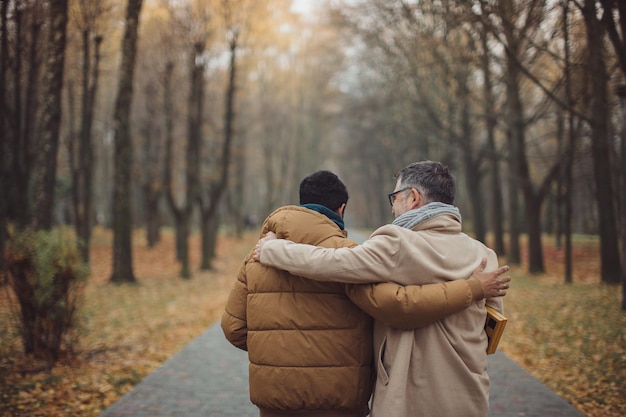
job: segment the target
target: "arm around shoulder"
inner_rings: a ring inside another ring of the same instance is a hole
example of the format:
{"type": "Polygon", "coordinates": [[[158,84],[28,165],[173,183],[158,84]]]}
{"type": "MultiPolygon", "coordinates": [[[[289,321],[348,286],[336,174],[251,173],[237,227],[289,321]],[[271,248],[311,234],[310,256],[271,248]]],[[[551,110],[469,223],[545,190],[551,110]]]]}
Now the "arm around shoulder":
{"type": "Polygon", "coordinates": [[[444,283],[403,286],[391,283],[384,283],[361,285],[355,285],[347,287],[347,294],[356,305],[376,320],[392,327],[406,330],[423,327],[463,310],[475,301],[483,298],[483,291],[480,282],[473,277],[474,282],[469,282],[473,279],[452,281],[444,283]]]}

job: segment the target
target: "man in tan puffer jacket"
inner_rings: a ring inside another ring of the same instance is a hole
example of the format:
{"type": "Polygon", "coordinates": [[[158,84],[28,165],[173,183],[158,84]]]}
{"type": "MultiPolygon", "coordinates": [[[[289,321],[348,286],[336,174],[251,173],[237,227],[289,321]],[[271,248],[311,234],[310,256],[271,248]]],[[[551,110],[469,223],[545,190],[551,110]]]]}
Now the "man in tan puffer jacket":
{"type": "MultiPolygon", "coordinates": [[[[483,284],[476,278],[442,284],[403,287],[395,284],[346,285],[337,283],[314,281],[294,276],[285,271],[264,266],[252,259],[253,250],[245,258],[226,306],[221,323],[225,336],[235,346],[249,352],[249,380],[251,401],[260,408],[260,417],[288,416],[361,417],[369,414],[368,401],[372,392],[375,377],[372,367],[372,318],[351,301],[347,293],[366,311],[388,324],[423,326],[466,308],[485,295],[483,285],[493,284],[498,273],[482,274],[483,284]]],[[[353,247],[358,245],[347,238],[342,219],[348,198],[345,185],[330,171],[320,171],[302,180],[300,191],[300,206],[285,206],[271,213],[263,224],[261,235],[271,231],[278,236],[292,241],[330,248],[353,247]]]]}

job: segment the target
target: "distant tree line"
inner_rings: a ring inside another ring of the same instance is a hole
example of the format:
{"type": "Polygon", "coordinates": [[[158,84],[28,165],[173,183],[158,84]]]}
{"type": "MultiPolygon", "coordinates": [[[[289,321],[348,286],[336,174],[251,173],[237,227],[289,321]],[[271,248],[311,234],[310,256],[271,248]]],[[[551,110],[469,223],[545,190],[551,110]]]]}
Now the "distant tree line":
{"type": "Polygon", "coordinates": [[[566,282],[572,282],[572,236],[576,233],[599,234],[603,282],[620,283],[625,279],[626,191],[625,173],[626,47],[624,42],[626,3],[614,0],[560,0],[444,1],[374,0],[318,2],[311,16],[293,12],[290,0],[127,0],[0,0],[0,190],[0,246],[4,247],[13,232],[29,228],[46,230],[63,223],[74,227],[82,260],[88,263],[91,233],[96,224],[114,230],[113,282],[134,282],[131,239],[133,229],[144,228],[148,246],[158,243],[163,225],[175,229],[176,254],[183,278],[192,276],[188,239],[195,230],[202,235],[201,268],[210,268],[219,226],[240,232],[249,218],[263,218],[278,205],[297,203],[297,186],[302,177],[322,167],[336,171],[350,187],[349,222],[372,228],[390,220],[389,208],[384,197],[396,171],[414,160],[435,159],[450,165],[459,179],[458,203],[464,214],[464,227],[481,241],[487,241],[511,264],[520,263],[527,247],[529,273],[544,272],[542,236],[549,232],[566,251],[566,282]]]}

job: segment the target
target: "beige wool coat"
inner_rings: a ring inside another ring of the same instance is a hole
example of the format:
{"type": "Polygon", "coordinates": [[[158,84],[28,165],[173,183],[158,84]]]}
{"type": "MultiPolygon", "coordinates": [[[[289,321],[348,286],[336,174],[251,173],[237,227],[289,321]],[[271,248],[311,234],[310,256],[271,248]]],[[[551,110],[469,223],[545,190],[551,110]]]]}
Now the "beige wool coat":
{"type": "MultiPolygon", "coordinates": [[[[251,401],[260,408],[261,416],[366,416],[374,379],[373,368],[372,318],[355,306],[349,297],[378,318],[396,326],[424,326],[471,305],[477,299],[482,298],[482,287],[476,278],[447,284],[405,288],[395,284],[373,285],[347,285],[309,280],[253,261],[251,251],[244,261],[226,305],[221,324],[226,338],[234,345],[247,351],[250,360],[249,377],[251,401]]],[[[300,206],[286,206],[275,211],[264,222],[262,235],[271,230],[281,237],[329,248],[354,247],[356,243],[346,238],[344,232],[326,216],[300,206]]]]}
{"type": "MultiPolygon", "coordinates": [[[[411,330],[401,330],[382,324],[376,326],[374,344],[377,379],[372,404],[372,417],[485,417],[488,413],[489,383],[486,354],[487,338],[484,328],[486,315],[485,300],[475,302],[468,308],[425,327],[411,330]]],[[[322,281],[342,281],[348,283],[376,282],[382,276],[389,276],[392,281],[404,285],[431,282],[449,282],[462,280],[471,275],[483,257],[488,259],[486,271],[498,268],[497,255],[484,245],[461,232],[461,221],[455,216],[444,214],[427,220],[412,230],[393,225],[386,225],[376,230],[364,244],[352,249],[327,250],[306,245],[299,245],[283,240],[266,241],[261,252],[261,263],[287,269],[292,273],[322,281]]],[[[496,310],[503,311],[502,298],[487,300],[496,310]]]]}

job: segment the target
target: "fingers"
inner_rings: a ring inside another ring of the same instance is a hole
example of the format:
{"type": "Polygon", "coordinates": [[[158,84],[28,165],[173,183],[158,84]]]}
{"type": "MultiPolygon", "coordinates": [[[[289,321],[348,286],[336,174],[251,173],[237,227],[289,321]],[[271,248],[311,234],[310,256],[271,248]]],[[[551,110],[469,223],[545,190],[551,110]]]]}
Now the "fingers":
{"type": "Polygon", "coordinates": [[[480,263],[478,267],[476,268],[474,272],[475,274],[480,272],[484,271],[485,268],[487,263],[487,258],[482,258],[480,263]]]}
{"type": "Polygon", "coordinates": [[[272,231],[268,231],[263,237],[258,240],[255,246],[253,255],[253,259],[256,261],[260,261],[262,248],[263,244],[268,240],[277,239],[277,235],[273,232],[272,231]]]}
{"type": "Polygon", "coordinates": [[[266,240],[265,236],[264,238],[260,239],[257,242],[254,249],[253,259],[256,261],[260,261],[261,256],[261,252],[263,244],[266,240]]]}
{"type": "Polygon", "coordinates": [[[510,269],[508,265],[505,265],[500,267],[495,271],[496,275],[500,275],[506,272],[510,269]]]}
{"type": "Polygon", "coordinates": [[[497,276],[496,282],[496,286],[495,290],[496,292],[495,297],[501,297],[505,296],[507,291],[510,287],[511,276],[501,276],[505,273],[510,269],[508,265],[503,266],[494,271],[495,276],[497,276]]]}
{"type": "Polygon", "coordinates": [[[506,284],[507,286],[506,288],[508,288],[508,285],[511,281],[512,280],[510,276],[502,276],[498,278],[498,282],[501,284],[506,284]]]}
{"type": "Polygon", "coordinates": [[[256,261],[260,261],[260,253],[261,251],[260,246],[260,242],[257,242],[254,249],[253,258],[256,261]]]}
{"type": "Polygon", "coordinates": [[[484,291],[484,297],[487,298],[500,297],[505,296],[511,281],[511,277],[502,275],[509,270],[509,266],[503,266],[493,271],[487,272],[478,272],[473,275],[480,280],[484,291]]]}
{"type": "Polygon", "coordinates": [[[503,277],[499,277],[497,280],[497,296],[500,297],[505,296],[510,286],[511,277],[507,276],[503,277]]]}

